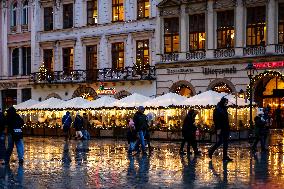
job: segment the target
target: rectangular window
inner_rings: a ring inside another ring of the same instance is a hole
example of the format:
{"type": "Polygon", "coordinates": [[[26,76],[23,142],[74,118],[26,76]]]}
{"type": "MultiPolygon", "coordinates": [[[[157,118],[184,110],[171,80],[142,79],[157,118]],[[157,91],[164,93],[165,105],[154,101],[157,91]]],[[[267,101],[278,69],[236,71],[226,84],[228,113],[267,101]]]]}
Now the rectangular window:
{"type": "Polygon", "coordinates": [[[97,4],[97,0],[90,0],[92,1],[87,1],[87,25],[94,25],[98,23],[98,13],[97,4]]]}
{"type": "Polygon", "coordinates": [[[70,4],[64,4],[63,7],[63,29],[70,28],[74,27],[73,26],[73,5],[72,3],[70,4]]]}
{"type": "Polygon", "coordinates": [[[23,75],[29,75],[31,72],[31,47],[23,47],[22,49],[23,57],[22,55],[23,60],[22,61],[23,65],[22,69],[23,75]]]}
{"type": "Polygon", "coordinates": [[[135,65],[139,70],[143,68],[148,67],[150,65],[149,62],[149,41],[148,39],[146,40],[140,40],[136,41],[136,65],[135,65]]]}
{"type": "Polygon", "coordinates": [[[23,25],[27,25],[28,23],[28,0],[26,0],[25,2],[24,0],[23,6],[22,19],[22,23],[23,25]]]}
{"type": "Polygon", "coordinates": [[[48,31],[53,30],[53,7],[45,7],[44,10],[44,31],[48,31]]]}
{"type": "Polygon", "coordinates": [[[230,48],[234,47],[234,10],[226,10],[228,11],[217,12],[217,48],[230,48]]]}
{"type": "Polygon", "coordinates": [[[63,68],[64,74],[71,74],[71,73],[73,70],[73,48],[71,47],[67,47],[69,48],[64,48],[62,49],[63,53],[63,68]]]}
{"type": "Polygon", "coordinates": [[[205,42],[206,38],[205,27],[205,14],[196,14],[194,15],[190,15],[189,18],[189,47],[190,51],[203,50],[205,50],[205,42]]]}
{"type": "Polygon", "coordinates": [[[12,74],[13,76],[18,75],[19,75],[19,50],[20,49],[16,48],[12,50],[12,74]]]}
{"type": "Polygon", "coordinates": [[[180,40],[179,33],[179,18],[177,17],[173,17],[175,18],[165,18],[164,21],[164,53],[170,53],[179,52],[179,38],[180,40]]]}
{"type": "Polygon", "coordinates": [[[278,44],[284,44],[284,10],[283,12],[284,8],[284,3],[280,3],[278,9],[278,44]]]}
{"type": "Polygon", "coordinates": [[[246,31],[247,37],[246,35],[247,41],[247,46],[265,46],[266,42],[266,7],[264,6],[260,6],[258,7],[251,7],[247,8],[247,33],[246,31]]]}
{"type": "Polygon", "coordinates": [[[137,19],[148,18],[149,18],[150,7],[150,3],[149,0],[138,0],[137,5],[137,19]]]}
{"type": "Polygon", "coordinates": [[[124,68],[124,44],[123,42],[119,42],[117,43],[113,43],[112,46],[112,68],[115,69],[120,69],[124,68]]]}
{"type": "Polygon", "coordinates": [[[53,53],[53,49],[44,49],[43,52],[43,59],[45,68],[50,72],[51,72],[55,69],[53,69],[54,62],[53,53]]]}
{"type": "Polygon", "coordinates": [[[125,0],[112,0],[112,21],[114,22],[123,21],[124,19],[124,8],[123,1],[125,0]]]}
{"type": "Polygon", "coordinates": [[[23,89],[22,90],[22,102],[24,102],[30,99],[31,99],[31,88],[25,88],[23,89]]]}
{"type": "Polygon", "coordinates": [[[11,20],[11,26],[16,26],[17,24],[17,2],[16,2],[12,5],[11,20]]]}
{"type": "Polygon", "coordinates": [[[86,64],[87,76],[87,80],[96,80],[96,76],[98,75],[96,75],[97,71],[96,73],[97,65],[97,45],[93,45],[91,46],[86,46],[86,64]]]}

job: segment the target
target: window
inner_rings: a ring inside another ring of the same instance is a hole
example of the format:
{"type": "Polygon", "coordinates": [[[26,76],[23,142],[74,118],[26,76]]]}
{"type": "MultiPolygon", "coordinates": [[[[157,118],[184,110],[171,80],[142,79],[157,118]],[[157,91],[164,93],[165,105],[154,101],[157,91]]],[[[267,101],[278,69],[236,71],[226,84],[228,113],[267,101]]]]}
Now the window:
{"type": "Polygon", "coordinates": [[[280,3],[282,4],[279,4],[278,13],[278,43],[280,44],[284,44],[284,10],[283,12],[284,8],[284,3],[280,3]]]}
{"type": "Polygon", "coordinates": [[[71,47],[67,47],[69,48],[65,48],[61,49],[63,50],[63,69],[64,73],[68,75],[69,73],[70,75],[73,70],[73,48],[71,47]]]}
{"type": "Polygon", "coordinates": [[[16,26],[17,24],[17,3],[15,2],[12,6],[11,22],[11,26],[16,26]]]}
{"type": "Polygon", "coordinates": [[[112,0],[112,20],[113,22],[122,21],[124,20],[124,12],[123,1],[125,0],[112,0]]]}
{"type": "Polygon", "coordinates": [[[23,89],[22,90],[22,102],[24,102],[30,99],[31,99],[31,88],[25,88],[23,89]]]}
{"type": "Polygon", "coordinates": [[[247,8],[247,37],[246,35],[247,41],[247,46],[263,46],[265,45],[266,37],[266,8],[265,6],[262,6],[258,7],[251,7],[247,8]]]}
{"type": "Polygon", "coordinates": [[[22,50],[22,61],[23,65],[22,69],[23,69],[22,71],[23,75],[29,75],[31,72],[31,48],[29,47],[23,47],[22,50]]]}
{"type": "Polygon", "coordinates": [[[43,59],[45,68],[50,72],[52,72],[54,70],[53,67],[54,62],[53,53],[53,49],[44,49],[43,52],[43,59]]]}
{"type": "Polygon", "coordinates": [[[205,50],[205,42],[206,38],[205,27],[205,14],[196,14],[194,15],[190,15],[189,18],[189,47],[190,51],[203,50],[205,50]]]}
{"type": "Polygon", "coordinates": [[[92,1],[88,1],[87,4],[87,25],[94,25],[98,23],[98,13],[97,4],[97,0],[90,0],[92,1]]]}
{"type": "Polygon", "coordinates": [[[124,44],[123,42],[119,42],[117,43],[113,43],[112,46],[112,68],[115,69],[119,69],[124,68],[124,44]]]}
{"type": "Polygon", "coordinates": [[[233,10],[229,10],[227,11],[217,12],[217,48],[230,48],[234,47],[234,12],[233,10]]]}
{"type": "Polygon", "coordinates": [[[138,0],[137,5],[137,18],[140,19],[145,18],[149,18],[150,7],[150,3],[149,0],[138,0]]]}
{"type": "Polygon", "coordinates": [[[86,64],[87,76],[87,80],[92,80],[96,79],[97,60],[97,46],[95,45],[91,46],[86,46],[86,64]]]}
{"type": "Polygon", "coordinates": [[[16,48],[12,50],[12,73],[13,77],[15,75],[19,75],[19,50],[20,49],[16,48]]]}
{"type": "Polygon", "coordinates": [[[74,27],[73,26],[73,4],[64,4],[63,7],[63,29],[70,28],[74,27]]]}
{"type": "Polygon", "coordinates": [[[135,67],[140,70],[148,66],[149,66],[149,41],[148,39],[146,40],[142,40],[136,41],[136,63],[135,67]]]}
{"type": "Polygon", "coordinates": [[[44,31],[48,31],[53,30],[53,7],[45,7],[44,10],[44,31]]]}
{"type": "Polygon", "coordinates": [[[24,0],[23,6],[23,10],[22,15],[23,13],[22,18],[22,23],[23,25],[27,25],[28,23],[28,0],[26,0],[25,2],[24,0]]]}
{"type": "Polygon", "coordinates": [[[164,53],[170,53],[179,52],[179,38],[180,40],[179,33],[179,18],[175,18],[177,17],[173,18],[165,18],[164,21],[164,53]]]}

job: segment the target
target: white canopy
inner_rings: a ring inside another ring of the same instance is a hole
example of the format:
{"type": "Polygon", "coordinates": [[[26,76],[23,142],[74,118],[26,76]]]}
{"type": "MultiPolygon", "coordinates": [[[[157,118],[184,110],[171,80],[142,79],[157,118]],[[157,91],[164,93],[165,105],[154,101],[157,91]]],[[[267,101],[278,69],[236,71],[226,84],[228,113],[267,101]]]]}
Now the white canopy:
{"type": "Polygon", "coordinates": [[[14,108],[19,110],[30,109],[30,107],[34,105],[39,103],[40,102],[32,99],[30,99],[26,101],[21,103],[14,106],[14,108]]]}
{"type": "Polygon", "coordinates": [[[142,105],[143,107],[145,103],[146,102],[150,100],[152,99],[149,97],[144,96],[136,93],[133,94],[117,101],[112,104],[113,106],[122,107],[137,107],[142,105]]]}
{"type": "Polygon", "coordinates": [[[34,105],[29,108],[31,109],[53,109],[57,106],[63,103],[64,101],[57,98],[51,97],[53,98],[50,98],[44,101],[40,102],[39,103],[34,105]]]}
{"type": "Polygon", "coordinates": [[[183,105],[185,100],[187,100],[187,98],[183,96],[181,96],[175,93],[169,93],[165,94],[149,101],[145,103],[145,106],[152,107],[158,107],[162,106],[165,107],[170,106],[174,106],[183,105]]]}
{"type": "Polygon", "coordinates": [[[55,106],[53,107],[56,109],[63,109],[74,108],[81,109],[85,108],[86,103],[87,104],[91,102],[81,97],[77,97],[72,99],[71,99],[55,106]]]}
{"type": "Polygon", "coordinates": [[[100,98],[93,101],[91,101],[88,103],[84,104],[84,108],[95,108],[108,107],[112,107],[112,104],[117,101],[118,101],[118,100],[112,97],[106,96],[104,96],[100,98]]]}

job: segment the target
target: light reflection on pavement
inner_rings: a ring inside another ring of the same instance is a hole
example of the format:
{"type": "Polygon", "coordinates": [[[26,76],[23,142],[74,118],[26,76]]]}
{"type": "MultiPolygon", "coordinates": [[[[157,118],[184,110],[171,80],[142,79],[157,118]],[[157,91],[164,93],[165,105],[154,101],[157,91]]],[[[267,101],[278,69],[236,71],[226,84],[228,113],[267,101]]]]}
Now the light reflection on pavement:
{"type": "Polygon", "coordinates": [[[207,154],[210,144],[199,144],[202,152],[201,157],[185,156],[178,155],[179,147],[179,143],[175,142],[163,142],[155,141],[151,143],[155,149],[150,155],[141,155],[131,156],[127,155],[127,142],[123,140],[101,139],[96,139],[89,141],[79,141],[73,140],[66,142],[61,138],[41,138],[29,137],[25,138],[25,161],[24,166],[19,166],[17,162],[17,157],[14,153],[10,167],[0,166],[0,188],[150,188],[264,188],[284,188],[284,140],[282,131],[274,131],[270,138],[269,152],[265,153],[257,152],[255,155],[250,153],[250,144],[244,141],[231,143],[229,147],[229,154],[235,161],[223,164],[220,148],[214,155],[211,162],[207,154]]]}

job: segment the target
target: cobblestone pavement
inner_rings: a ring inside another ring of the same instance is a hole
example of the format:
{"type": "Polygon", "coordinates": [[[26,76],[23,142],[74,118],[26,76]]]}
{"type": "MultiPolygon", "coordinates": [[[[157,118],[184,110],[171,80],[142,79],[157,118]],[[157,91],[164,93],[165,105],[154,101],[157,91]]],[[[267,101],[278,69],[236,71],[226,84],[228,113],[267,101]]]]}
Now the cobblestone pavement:
{"type": "Polygon", "coordinates": [[[197,158],[178,155],[179,143],[175,142],[162,142],[156,141],[152,143],[155,149],[150,155],[143,155],[127,156],[127,142],[123,140],[103,139],[95,139],[88,142],[72,140],[66,144],[62,138],[39,138],[29,137],[25,138],[25,161],[24,166],[19,166],[17,162],[17,158],[14,154],[10,167],[0,166],[0,188],[80,188],[145,188],[149,189],[156,188],[267,188],[284,188],[284,135],[282,131],[274,131],[270,138],[269,152],[265,153],[257,152],[254,156],[250,151],[248,142],[235,142],[230,144],[229,150],[229,154],[235,161],[224,164],[221,159],[222,148],[214,154],[212,162],[208,157],[207,152],[210,144],[199,144],[203,154],[197,158]]]}

